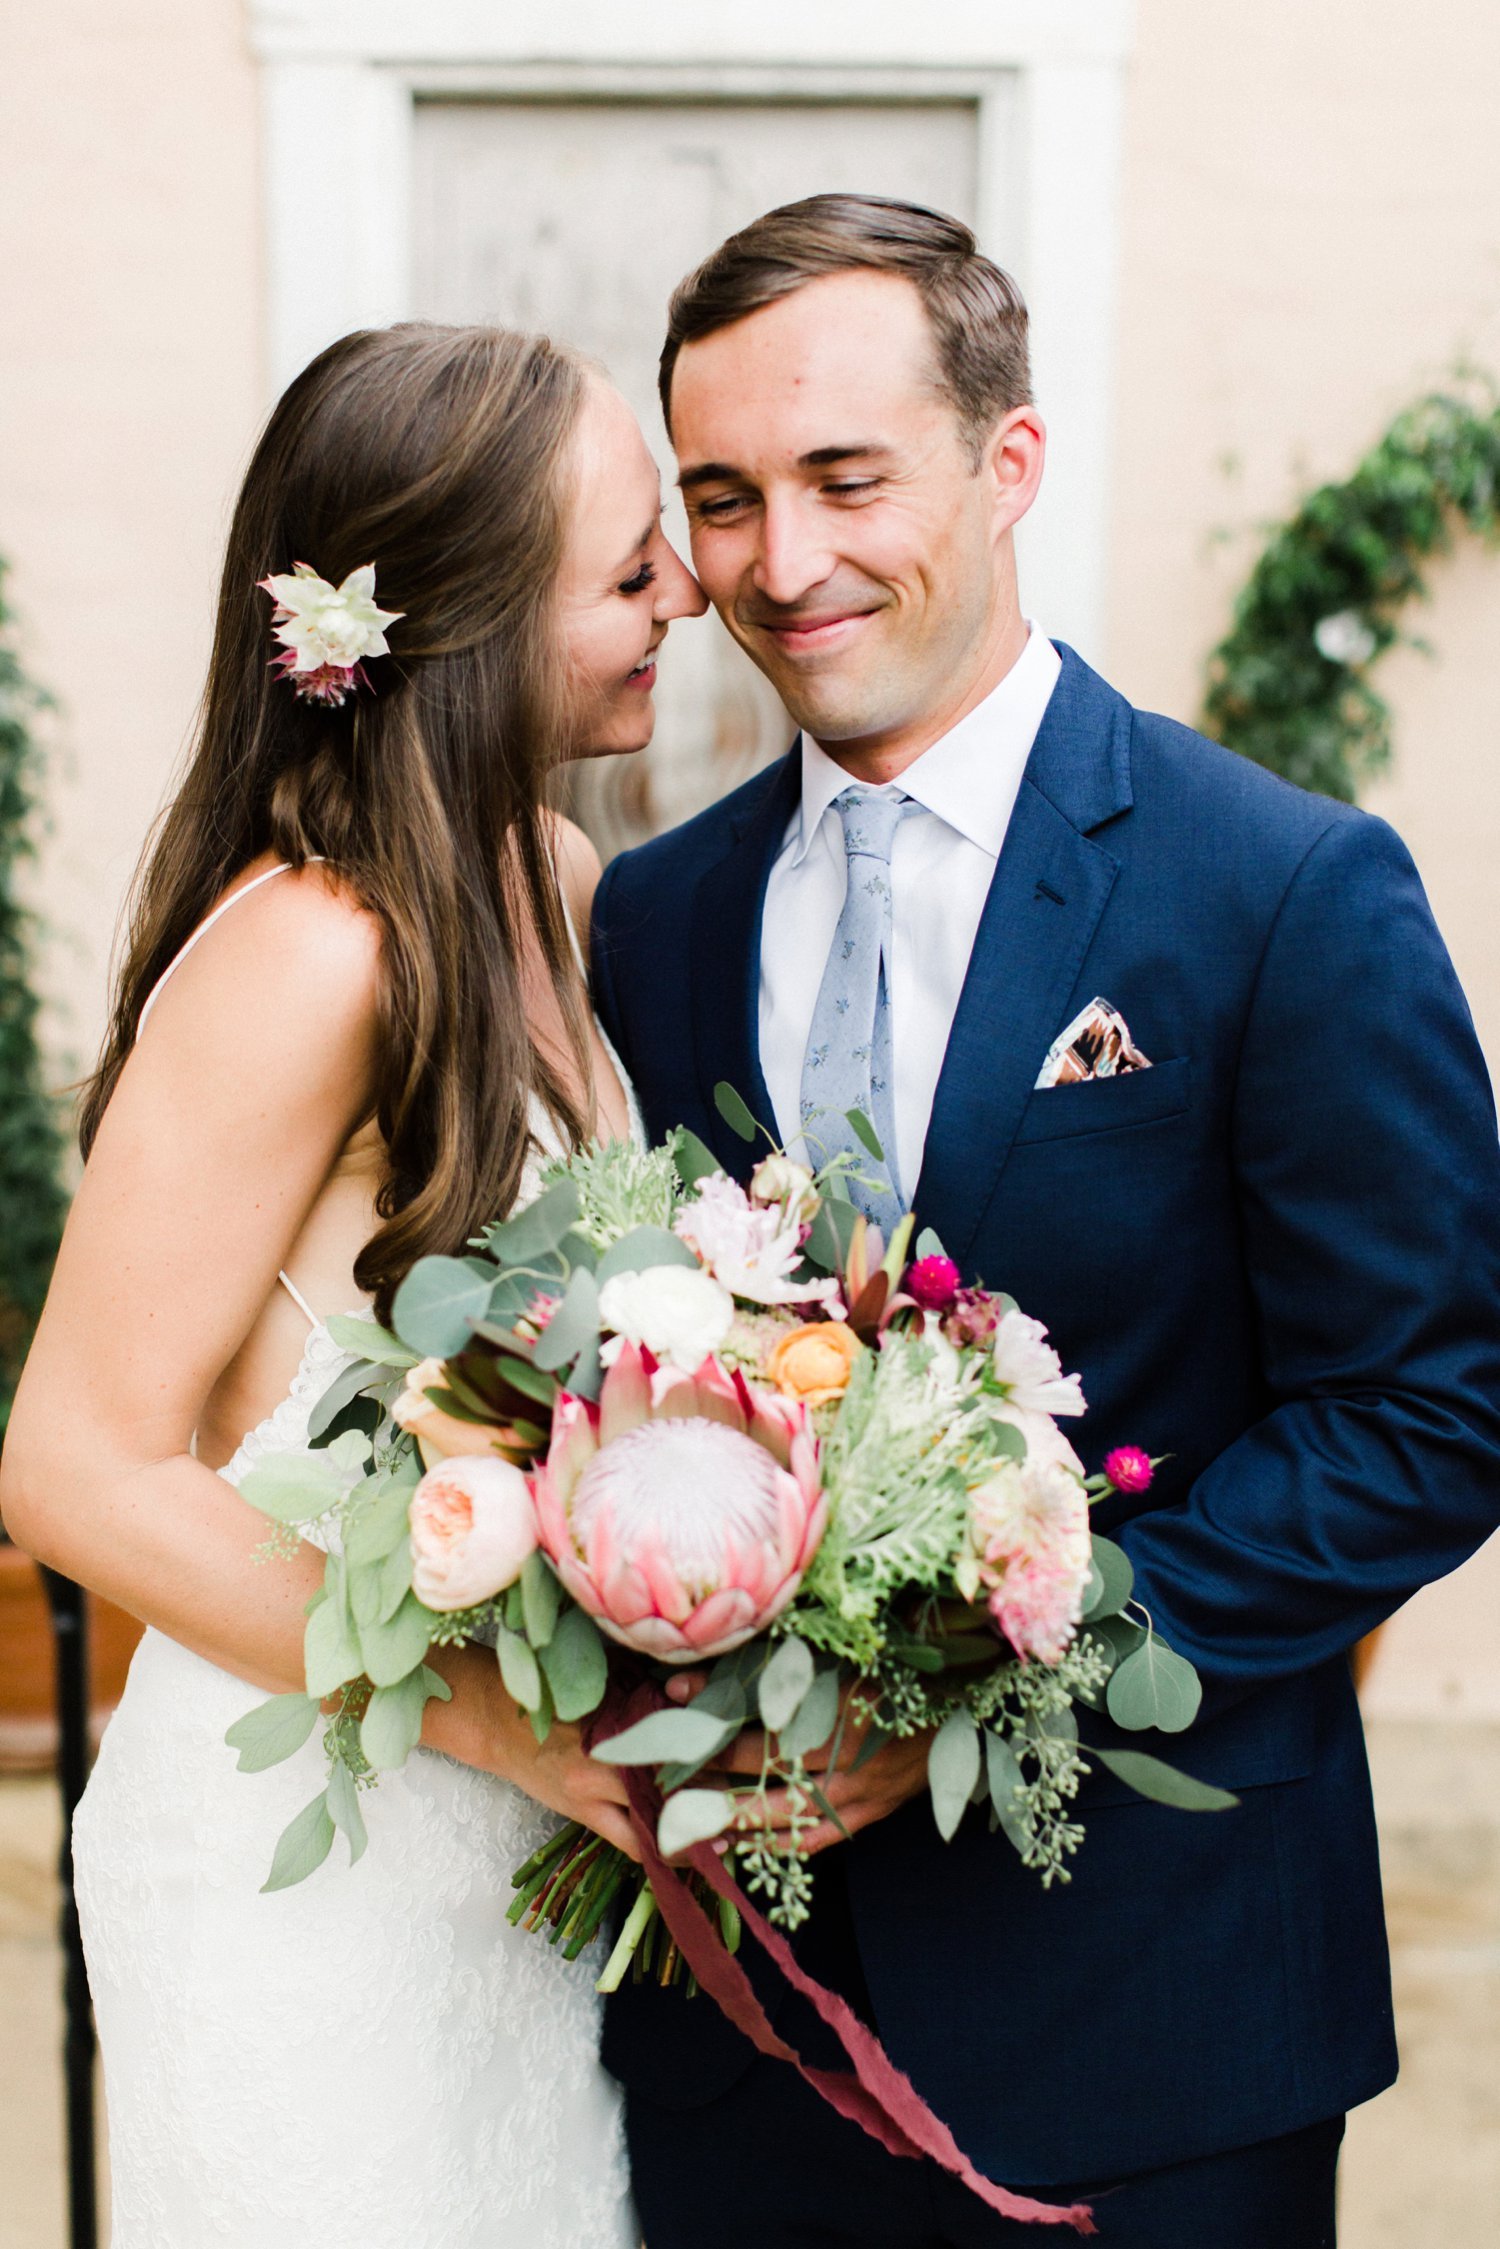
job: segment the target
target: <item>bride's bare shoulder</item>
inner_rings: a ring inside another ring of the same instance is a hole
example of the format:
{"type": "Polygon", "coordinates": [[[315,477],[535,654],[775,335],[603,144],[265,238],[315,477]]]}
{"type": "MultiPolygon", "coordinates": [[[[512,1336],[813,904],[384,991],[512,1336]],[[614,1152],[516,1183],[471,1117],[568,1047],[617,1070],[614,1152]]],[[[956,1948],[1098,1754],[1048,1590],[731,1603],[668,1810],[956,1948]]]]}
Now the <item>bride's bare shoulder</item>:
{"type": "Polygon", "coordinates": [[[145,1040],[201,1035],[206,1018],[235,1026],[243,1038],[268,1037],[284,1051],[302,1029],[325,1038],[355,1037],[376,1019],[380,1004],[381,932],[379,921],[363,906],[345,877],[319,863],[270,875],[269,858],[247,868],[227,889],[211,922],[161,986],[145,1040]]]}

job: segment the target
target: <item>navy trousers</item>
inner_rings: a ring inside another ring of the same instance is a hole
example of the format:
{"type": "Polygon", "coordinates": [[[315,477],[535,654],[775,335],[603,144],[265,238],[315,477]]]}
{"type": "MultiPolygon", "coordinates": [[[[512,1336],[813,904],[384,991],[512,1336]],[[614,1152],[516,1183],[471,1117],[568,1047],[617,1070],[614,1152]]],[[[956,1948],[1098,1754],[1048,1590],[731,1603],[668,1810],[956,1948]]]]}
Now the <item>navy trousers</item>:
{"type": "MultiPolygon", "coordinates": [[[[1069,2229],[1019,2224],[999,2217],[935,2164],[894,2157],[823,2102],[787,2063],[757,2056],[740,2080],[712,2103],[669,2108],[627,2091],[626,2120],[635,2199],[648,2249],[843,2249],[1033,2249],[1078,2239],[1069,2229]]],[[[1006,2177],[999,2183],[1048,2201],[1092,2203],[1101,2249],[1335,2249],[1335,2171],[1345,2122],[1341,2115],[1274,2140],[1129,2177],[1039,2185],[1006,2177]]],[[[868,2003],[834,1850],[819,1862],[819,1910],[797,1949],[806,1967],[868,2017],[868,2003]]],[[[815,2016],[792,2000],[779,2021],[807,2060],[837,2067],[844,2058],[815,2016]]],[[[954,2037],[963,2038],[962,2000],[953,2006],[954,2037]]],[[[1121,2070],[1131,2067],[1128,2039],[1118,2040],[1121,2070]]]]}

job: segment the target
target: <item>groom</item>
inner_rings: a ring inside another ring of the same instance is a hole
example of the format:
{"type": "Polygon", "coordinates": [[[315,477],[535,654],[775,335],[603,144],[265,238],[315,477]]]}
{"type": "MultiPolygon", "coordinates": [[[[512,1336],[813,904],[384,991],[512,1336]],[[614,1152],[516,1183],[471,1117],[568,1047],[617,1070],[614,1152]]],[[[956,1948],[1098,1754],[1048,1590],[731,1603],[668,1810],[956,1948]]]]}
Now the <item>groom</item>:
{"type": "MultiPolygon", "coordinates": [[[[723,245],[675,294],[660,379],[704,590],[803,728],[789,757],[683,828],[613,863],[598,889],[594,952],[601,1014],[640,1090],[652,1136],[685,1122],[742,1178],[753,1156],[717,1117],[712,1088],[727,1079],[788,1144],[815,1111],[873,1110],[890,1162],[874,1207],[912,1207],[964,1269],[1041,1318],[1089,1397],[1088,1456],[1127,1441],[1168,1457],[1146,1495],[1111,1499],[1097,1520],[1131,1555],[1138,1598],[1206,1683],[1193,1732],[1152,1746],[1241,1798],[1214,1817],[1156,1807],[1097,1773],[1080,1797],[1088,1834],[1069,1885],[1046,1891],[977,1814],[946,1847],[935,1833],[918,1760],[896,1748],[831,1785],[850,1836],[822,1853],[805,1959],[854,2002],[981,2170],[1059,2201],[1087,2194],[1112,2249],[1322,2249],[1333,2242],[1333,2176],[1344,2111],[1390,2084],[1396,2067],[1375,1831],[1348,1649],[1420,1585],[1456,1567],[1500,1519],[1500,1159],[1491,1094],[1464,1001],[1405,849],[1380,821],[1296,791],[1172,722],[1138,712],[1020,610],[1012,533],[1037,493],[1044,457],[1019,295],[957,222],[901,203],[827,195],[769,214],[723,245]]],[[[989,2248],[1031,2237],[929,2166],[888,2156],[698,2000],[642,1985],[610,2003],[605,2060],[625,2085],[636,2191],[650,2249],[989,2248]]],[[[816,2035],[791,2004],[780,2018],[811,2056],[816,2035]]]]}

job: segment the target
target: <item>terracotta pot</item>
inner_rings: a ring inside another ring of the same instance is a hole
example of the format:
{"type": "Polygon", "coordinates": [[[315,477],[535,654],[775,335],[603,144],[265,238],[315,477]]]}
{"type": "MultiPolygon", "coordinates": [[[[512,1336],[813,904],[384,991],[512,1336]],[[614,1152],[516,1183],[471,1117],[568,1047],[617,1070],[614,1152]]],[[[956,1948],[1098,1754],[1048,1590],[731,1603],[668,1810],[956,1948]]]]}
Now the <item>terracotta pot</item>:
{"type": "MultiPolygon", "coordinates": [[[[39,1569],[20,1549],[0,1542],[0,1771],[44,1771],[54,1763],[57,1744],[55,1697],[56,1663],[50,1609],[39,1569]]],[[[139,1622],[98,1596],[88,1597],[91,1727],[96,1741],[121,1694],[128,1665],[143,1629],[139,1622]]]]}

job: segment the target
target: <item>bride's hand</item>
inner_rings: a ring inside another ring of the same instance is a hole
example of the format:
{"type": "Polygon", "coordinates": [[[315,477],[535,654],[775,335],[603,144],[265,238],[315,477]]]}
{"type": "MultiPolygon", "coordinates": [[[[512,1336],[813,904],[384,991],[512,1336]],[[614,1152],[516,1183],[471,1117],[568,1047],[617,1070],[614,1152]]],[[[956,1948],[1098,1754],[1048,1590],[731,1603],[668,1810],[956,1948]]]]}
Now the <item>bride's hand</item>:
{"type": "Polygon", "coordinates": [[[528,1718],[505,1688],[492,1652],[473,1645],[430,1653],[428,1663],[440,1670],[453,1691],[451,1702],[429,1701],[422,1736],[424,1745],[509,1781],[537,1801],[585,1825],[637,1861],[640,1853],[627,1817],[625,1783],[617,1770],[588,1756],[581,1727],[555,1720],[544,1743],[537,1743],[528,1718]]]}

